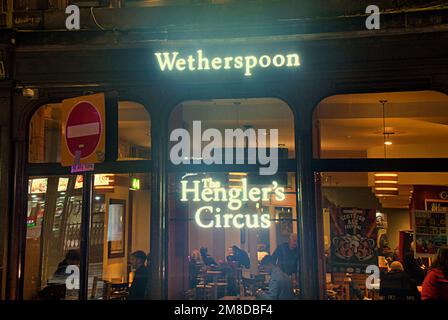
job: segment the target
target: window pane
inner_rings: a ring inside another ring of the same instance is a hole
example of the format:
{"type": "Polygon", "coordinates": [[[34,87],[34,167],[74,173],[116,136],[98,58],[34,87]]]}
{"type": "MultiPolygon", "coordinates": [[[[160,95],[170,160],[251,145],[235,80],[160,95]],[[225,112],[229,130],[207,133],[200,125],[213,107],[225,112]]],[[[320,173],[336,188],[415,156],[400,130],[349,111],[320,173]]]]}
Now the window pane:
{"type": "Polygon", "coordinates": [[[217,299],[221,298],[234,299],[238,296],[254,297],[257,289],[265,289],[268,284],[268,273],[260,263],[266,255],[274,255],[281,267],[291,278],[291,289],[297,286],[296,278],[298,253],[297,246],[297,221],[295,173],[280,172],[273,176],[261,176],[256,173],[227,172],[229,173],[195,173],[171,174],[169,178],[169,245],[168,282],[170,299],[217,299]]]}
{"type": "MultiPolygon", "coordinates": [[[[199,100],[183,102],[174,109],[171,115],[169,124],[171,131],[178,128],[186,129],[189,133],[191,139],[197,139],[201,140],[201,136],[193,136],[193,121],[201,121],[201,126],[202,132],[208,129],[217,129],[224,138],[226,129],[240,129],[244,131],[250,129],[255,129],[257,136],[257,145],[270,148],[278,148],[278,158],[295,158],[294,129],[294,117],[292,112],[288,105],[281,100],[269,98],[259,99],[231,99],[209,100],[199,100]],[[271,130],[278,130],[278,139],[275,140],[271,130]],[[267,131],[262,135],[263,129],[267,131]]],[[[202,141],[201,147],[202,149],[209,144],[209,141],[202,141]]],[[[218,139],[218,147],[224,148],[224,142],[218,139]]],[[[250,143],[246,142],[244,148],[251,149],[250,143]]],[[[190,146],[193,154],[194,146],[192,142],[190,146]]]]}
{"type": "Polygon", "coordinates": [[[24,299],[62,299],[73,300],[78,299],[78,287],[76,279],[71,273],[79,268],[80,256],[80,238],[82,209],[82,182],[75,176],[46,176],[42,177],[31,177],[28,186],[28,199],[24,288],[24,299]]]}
{"type": "Polygon", "coordinates": [[[139,265],[136,259],[132,258],[132,253],[140,251],[149,256],[150,241],[150,174],[96,174],[95,179],[90,232],[89,275],[89,299],[145,299],[149,296],[148,261],[143,261],[144,265],[139,265]]]}
{"type": "MultiPolygon", "coordinates": [[[[119,160],[132,160],[151,159],[151,154],[150,121],[149,114],[143,106],[137,103],[128,101],[119,102],[118,109],[119,125],[118,123],[119,146],[119,160]]],[[[61,158],[60,152],[61,134],[61,104],[48,104],[39,108],[33,115],[30,123],[29,132],[29,162],[34,163],[53,163],[60,162],[61,158]]]]}
{"type": "Polygon", "coordinates": [[[137,103],[128,101],[123,101],[118,104],[119,116],[119,160],[134,160],[151,159],[151,130],[149,114],[143,106],[137,103]]]}
{"type": "Polygon", "coordinates": [[[429,91],[421,91],[419,92],[407,92],[339,95],[330,97],[324,100],[317,106],[314,116],[314,125],[315,157],[326,158],[441,158],[448,157],[448,96],[441,93],[429,91]]]}
{"type": "MultiPolygon", "coordinates": [[[[433,258],[439,247],[448,244],[447,223],[448,219],[448,173],[394,172],[359,172],[355,173],[333,172],[318,173],[317,185],[320,195],[318,206],[318,231],[321,250],[320,257],[323,267],[321,278],[322,284],[326,284],[327,294],[332,299],[362,299],[365,295],[376,300],[403,295],[397,291],[378,291],[389,287],[388,269],[393,261],[400,261],[406,273],[420,286],[433,258]],[[366,290],[367,266],[379,267],[380,284],[366,290]],[[346,284],[353,281],[349,291],[346,284]]],[[[415,296],[408,289],[405,296],[415,296]]]]}

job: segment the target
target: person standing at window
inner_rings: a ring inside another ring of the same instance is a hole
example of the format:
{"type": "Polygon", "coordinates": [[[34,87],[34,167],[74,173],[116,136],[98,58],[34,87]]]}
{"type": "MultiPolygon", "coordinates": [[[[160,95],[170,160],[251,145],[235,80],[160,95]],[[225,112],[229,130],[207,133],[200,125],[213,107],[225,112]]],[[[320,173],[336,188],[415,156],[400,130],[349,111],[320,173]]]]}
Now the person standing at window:
{"type": "Polygon", "coordinates": [[[441,247],[438,251],[436,259],[431,269],[425,279],[423,283],[422,296],[422,300],[448,300],[448,247],[441,247]]]}
{"type": "Polygon", "coordinates": [[[279,266],[287,275],[291,275],[297,273],[299,252],[298,249],[298,239],[297,234],[293,233],[289,235],[289,241],[282,244],[277,247],[272,256],[275,264],[279,266]]]}

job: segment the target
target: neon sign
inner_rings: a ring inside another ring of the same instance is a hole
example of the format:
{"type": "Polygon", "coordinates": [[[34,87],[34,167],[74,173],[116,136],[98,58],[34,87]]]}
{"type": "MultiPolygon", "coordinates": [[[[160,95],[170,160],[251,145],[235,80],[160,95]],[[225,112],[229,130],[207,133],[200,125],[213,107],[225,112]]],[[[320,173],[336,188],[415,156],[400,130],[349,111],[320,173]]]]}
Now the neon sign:
{"type": "Polygon", "coordinates": [[[177,71],[181,72],[186,71],[194,72],[203,71],[213,71],[239,69],[243,70],[246,77],[252,76],[253,69],[258,68],[298,68],[301,64],[299,54],[295,53],[285,54],[265,55],[257,56],[253,55],[241,56],[229,56],[221,57],[217,56],[210,58],[205,56],[203,50],[197,50],[195,55],[190,55],[182,57],[179,52],[175,51],[167,52],[158,52],[154,53],[157,59],[161,72],[170,71],[177,71]]]}
{"type": "Polygon", "coordinates": [[[281,201],[285,200],[285,192],[284,187],[279,186],[275,180],[270,186],[261,188],[257,187],[248,188],[247,182],[247,178],[241,179],[241,186],[230,186],[227,188],[223,187],[220,182],[214,181],[211,177],[206,179],[189,181],[185,180],[181,181],[181,201],[185,202],[189,201],[208,204],[198,208],[195,213],[194,218],[197,225],[202,228],[227,228],[234,227],[240,229],[246,227],[250,229],[261,228],[265,229],[271,226],[270,217],[268,213],[241,213],[240,211],[244,204],[251,202],[256,203],[256,207],[259,208],[259,201],[268,202],[273,195],[277,201],[281,201]],[[221,207],[216,205],[219,203],[225,204],[229,213],[224,213],[221,207]]]}

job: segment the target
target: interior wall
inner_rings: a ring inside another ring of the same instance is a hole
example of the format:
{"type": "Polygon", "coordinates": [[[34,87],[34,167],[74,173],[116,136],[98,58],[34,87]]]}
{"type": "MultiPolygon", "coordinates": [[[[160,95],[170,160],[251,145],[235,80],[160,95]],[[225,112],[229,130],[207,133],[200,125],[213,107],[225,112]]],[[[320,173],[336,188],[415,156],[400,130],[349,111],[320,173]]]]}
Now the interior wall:
{"type": "Polygon", "coordinates": [[[411,227],[410,221],[409,210],[405,209],[386,209],[382,210],[387,214],[387,218],[388,226],[387,233],[389,241],[389,246],[393,251],[399,244],[399,232],[403,230],[409,230],[411,227]]]}
{"type": "Polygon", "coordinates": [[[128,196],[129,190],[128,184],[127,186],[119,185],[114,186],[114,192],[110,193],[106,193],[105,202],[106,200],[106,205],[105,228],[104,237],[103,266],[103,277],[109,279],[120,278],[124,282],[127,278],[127,258],[129,255],[127,248],[128,248],[127,241],[128,234],[129,212],[129,200],[128,196]],[[126,202],[125,235],[124,233],[125,241],[125,250],[124,257],[116,258],[108,258],[108,232],[107,232],[109,208],[109,203],[111,199],[120,200],[125,200],[126,202]]]}
{"type": "Polygon", "coordinates": [[[148,254],[150,250],[150,208],[151,204],[150,199],[150,190],[140,190],[133,192],[133,208],[132,231],[132,251],[141,250],[148,254]]]}
{"type": "Polygon", "coordinates": [[[367,187],[322,187],[322,193],[323,197],[326,197],[329,201],[338,206],[343,207],[356,207],[364,209],[377,209],[382,208],[378,200],[372,192],[371,188],[367,187]]]}

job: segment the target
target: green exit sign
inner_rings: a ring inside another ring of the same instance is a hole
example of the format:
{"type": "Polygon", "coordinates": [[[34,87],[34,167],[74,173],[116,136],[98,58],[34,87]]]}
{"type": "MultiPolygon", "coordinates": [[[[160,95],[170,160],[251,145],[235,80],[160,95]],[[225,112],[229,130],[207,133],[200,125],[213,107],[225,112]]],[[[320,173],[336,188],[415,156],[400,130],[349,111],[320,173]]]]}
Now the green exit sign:
{"type": "Polygon", "coordinates": [[[131,178],[130,189],[131,190],[140,190],[141,185],[140,184],[140,179],[138,178],[131,178]]]}

